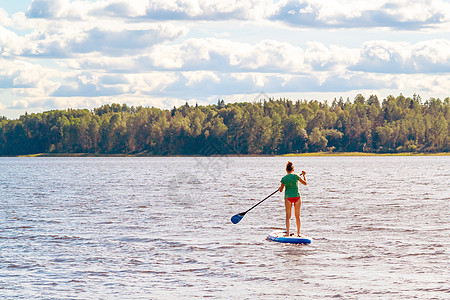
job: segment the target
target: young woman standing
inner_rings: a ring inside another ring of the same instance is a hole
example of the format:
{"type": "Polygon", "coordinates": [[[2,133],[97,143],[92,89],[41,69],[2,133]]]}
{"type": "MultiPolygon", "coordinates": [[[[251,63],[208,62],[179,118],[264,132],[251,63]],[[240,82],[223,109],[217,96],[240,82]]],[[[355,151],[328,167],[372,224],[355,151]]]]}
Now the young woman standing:
{"type": "Polygon", "coordinates": [[[278,188],[281,193],[285,187],[285,198],[286,220],[286,236],[290,236],[290,223],[292,208],[293,204],[295,209],[295,214],[297,229],[297,235],[300,235],[301,220],[300,219],[301,197],[298,188],[298,182],[300,181],[303,185],[307,185],[307,181],[305,175],[305,171],[302,171],[301,175],[294,174],[294,168],[293,164],[289,161],[286,166],[287,175],[281,179],[281,186],[278,188]],[[300,177],[303,176],[303,178],[300,177]]]}

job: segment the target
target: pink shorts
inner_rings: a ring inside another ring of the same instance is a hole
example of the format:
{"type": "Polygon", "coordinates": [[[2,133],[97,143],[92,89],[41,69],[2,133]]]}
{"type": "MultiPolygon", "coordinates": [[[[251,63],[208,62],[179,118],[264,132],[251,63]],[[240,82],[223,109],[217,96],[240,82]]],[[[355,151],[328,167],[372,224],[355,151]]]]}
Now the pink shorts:
{"type": "Polygon", "coordinates": [[[289,201],[293,204],[295,204],[299,199],[300,201],[300,197],[289,197],[291,198],[287,198],[285,199],[289,201]]]}

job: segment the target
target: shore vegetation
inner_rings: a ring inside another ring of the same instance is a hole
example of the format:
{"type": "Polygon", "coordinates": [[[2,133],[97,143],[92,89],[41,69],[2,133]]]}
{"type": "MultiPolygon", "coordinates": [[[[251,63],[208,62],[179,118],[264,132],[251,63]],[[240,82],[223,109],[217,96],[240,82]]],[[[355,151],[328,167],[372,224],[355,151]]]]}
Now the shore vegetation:
{"type": "Polygon", "coordinates": [[[420,96],[406,97],[401,94],[396,97],[390,96],[380,101],[374,94],[367,99],[358,94],[353,100],[335,99],[330,103],[326,102],[283,99],[268,99],[255,102],[227,103],[220,99],[216,105],[203,106],[186,104],[172,109],[161,109],[153,107],[135,107],[116,103],[102,106],[92,110],[84,109],[53,110],[40,113],[25,114],[16,119],[0,118],[0,155],[31,155],[41,153],[52,155],[67,154],[116,155],[295,155],[308,153],[329,154],[344,153],[377,154],[410,153],[450,153],[450,97],[443,100],[431,98],[423,102],[420,96]]]}

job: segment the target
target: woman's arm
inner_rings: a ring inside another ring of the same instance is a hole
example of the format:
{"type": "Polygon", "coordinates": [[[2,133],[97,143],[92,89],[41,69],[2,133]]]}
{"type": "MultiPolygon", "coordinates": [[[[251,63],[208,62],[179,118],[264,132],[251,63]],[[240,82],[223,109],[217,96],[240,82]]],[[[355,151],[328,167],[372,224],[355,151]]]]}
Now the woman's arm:
{"type": "Polygon", "coordinates": [[[280,191],[278,192],[282,192],[285,186],[284,184],[281,184],[278,190],[280,191]]]}
{"type": "Polygon", "coordinates": [[[307,185],[306,174],[306,172],[304,171],[302,171],[303,179],[299,176],[299,180],[303,185],[307,185]]]}

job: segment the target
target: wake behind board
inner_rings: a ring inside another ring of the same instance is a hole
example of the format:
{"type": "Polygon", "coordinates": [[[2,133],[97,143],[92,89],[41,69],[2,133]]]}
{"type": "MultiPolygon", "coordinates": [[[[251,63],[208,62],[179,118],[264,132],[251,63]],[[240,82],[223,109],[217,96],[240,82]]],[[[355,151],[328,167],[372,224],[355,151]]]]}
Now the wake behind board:
{"type": "Polygon", "coordinates": [[[284,236],[285,232],[281,230],[278,230],[273,232],[268,235],[267,239],[277,242],[286,243],[305,244],[309,244],[313,241],[308,237],[306,236],[301,234],[300,236],[294,235],[296,234],[291,233],[290,236],[284,236]]]}

